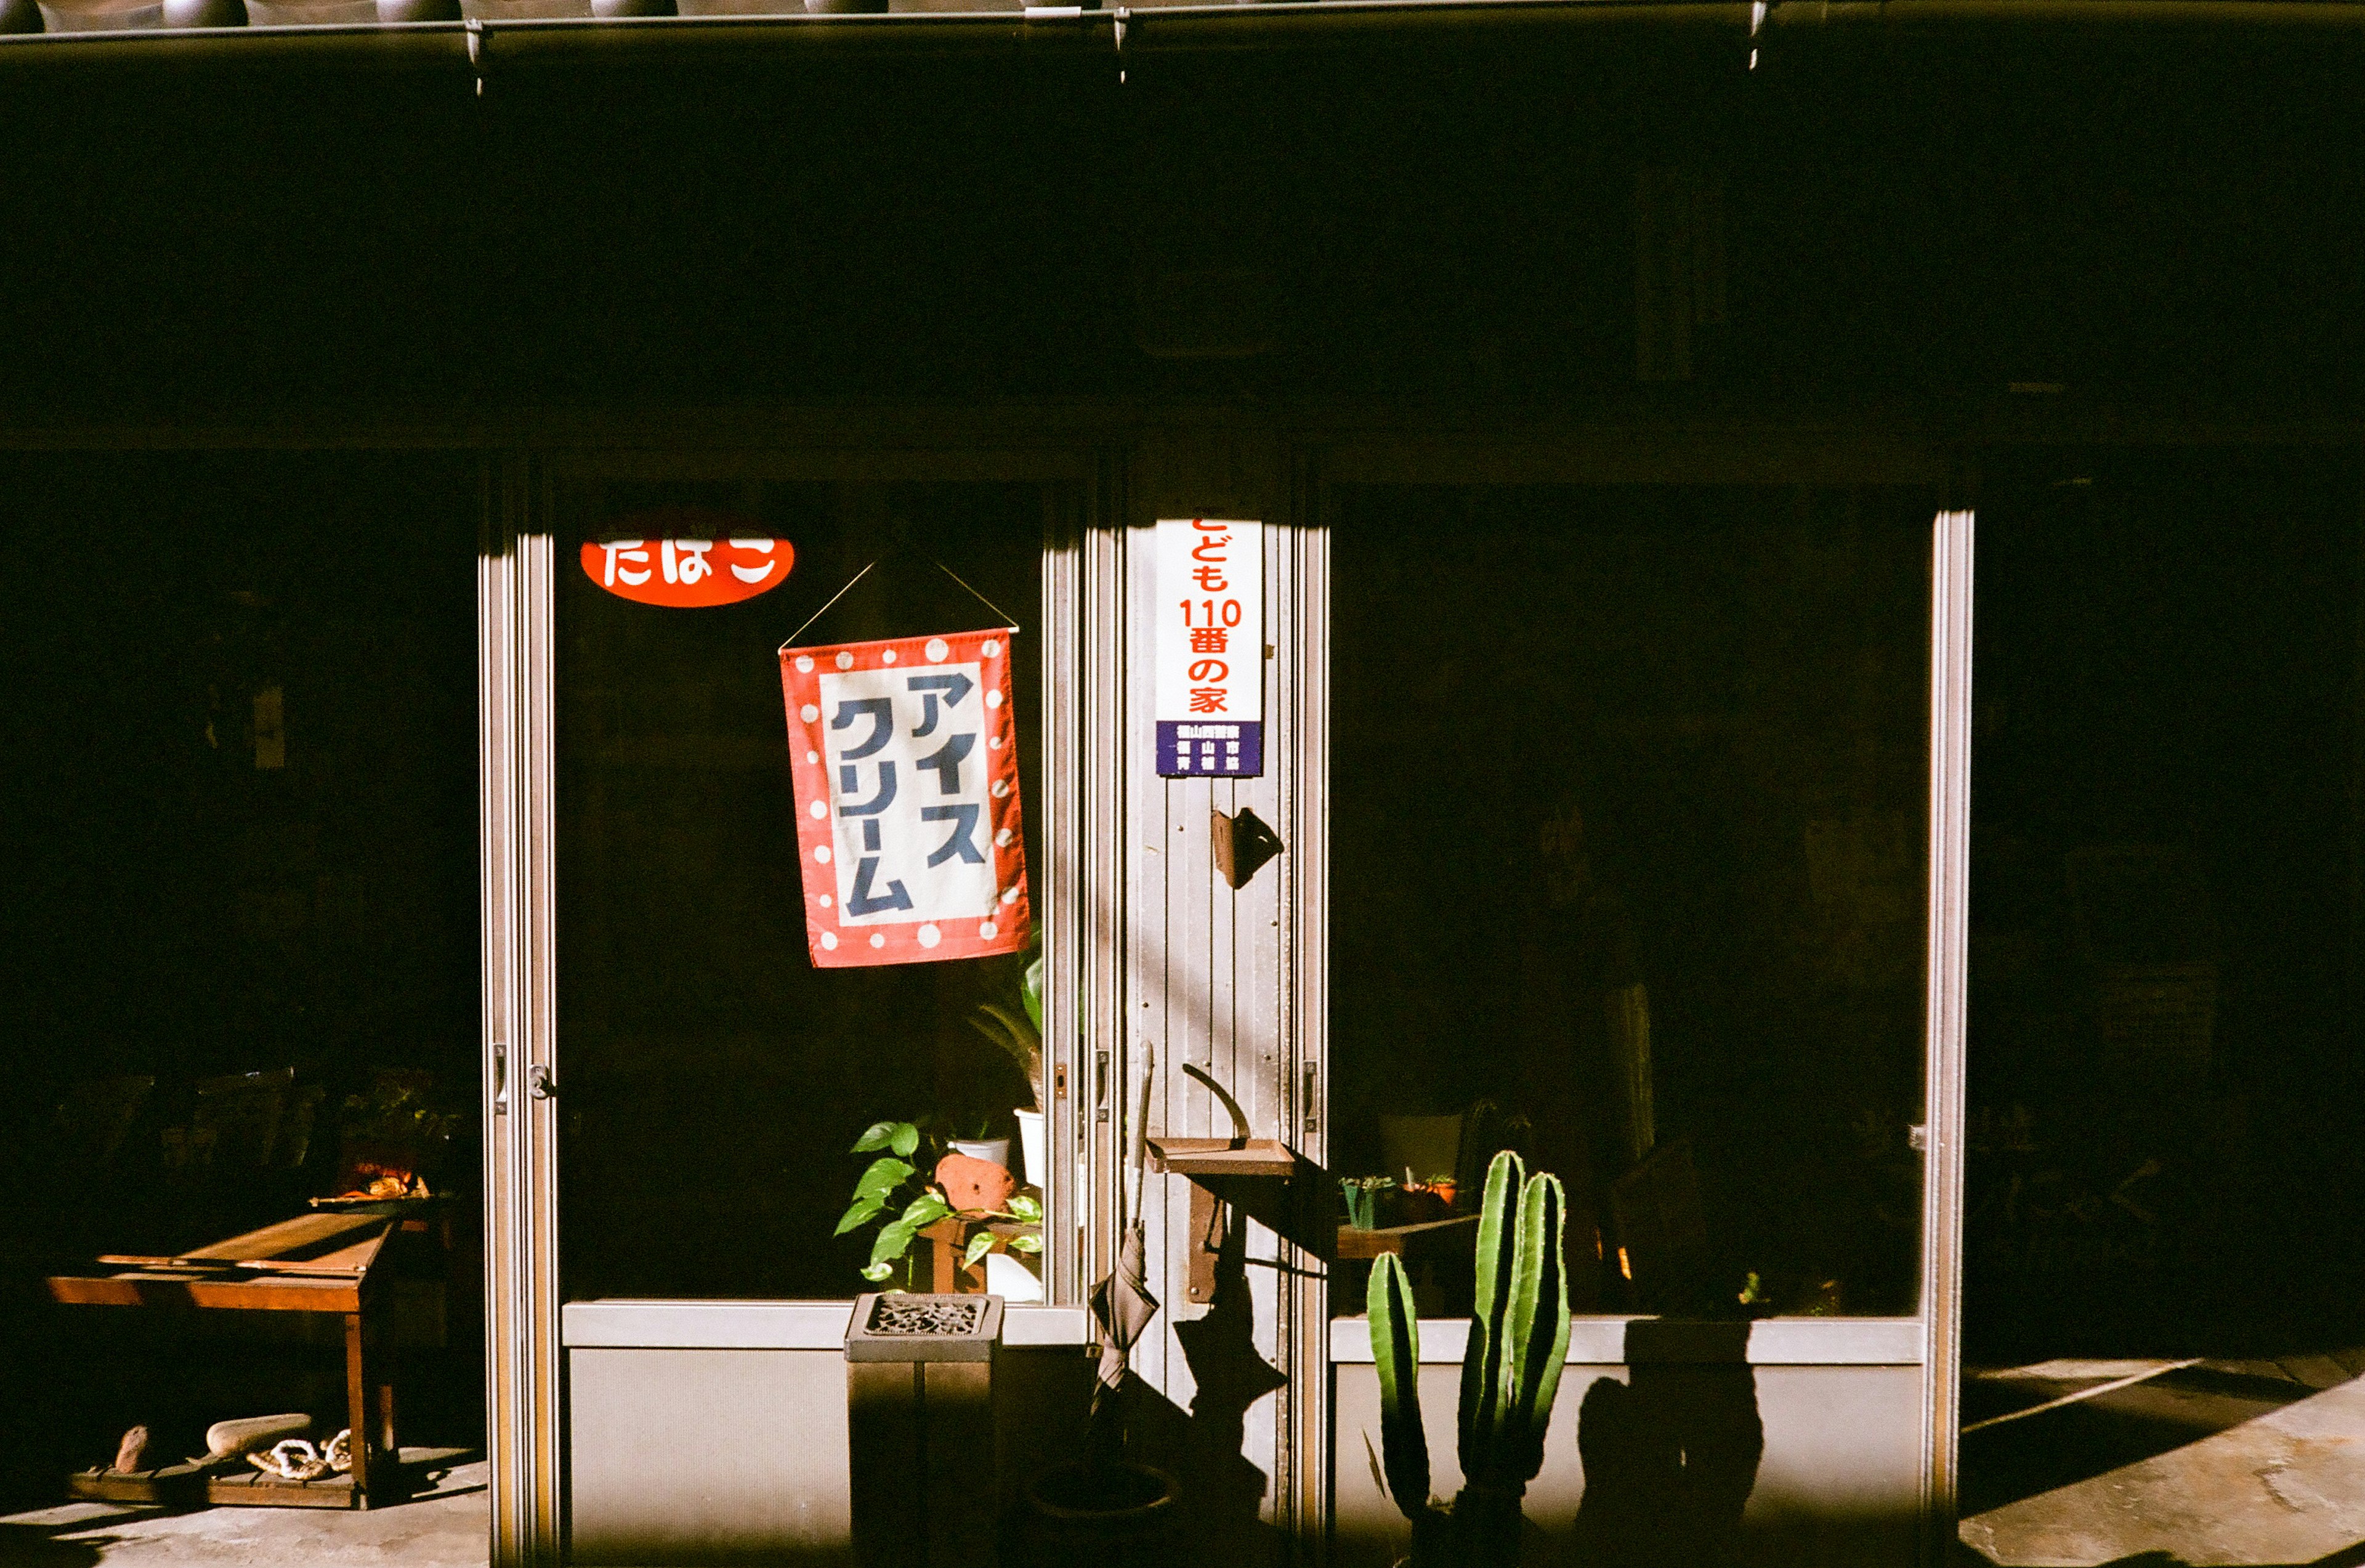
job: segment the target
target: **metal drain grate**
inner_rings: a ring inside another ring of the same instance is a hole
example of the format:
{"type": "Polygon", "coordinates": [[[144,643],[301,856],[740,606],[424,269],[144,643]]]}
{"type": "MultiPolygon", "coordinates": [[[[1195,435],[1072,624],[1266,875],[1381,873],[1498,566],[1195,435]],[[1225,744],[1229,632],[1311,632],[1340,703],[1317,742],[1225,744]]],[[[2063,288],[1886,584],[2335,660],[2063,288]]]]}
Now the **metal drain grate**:
{"type": "Polygon", "coordinates": [[[867,1327],[867,1332],[877,1336],[970,1338],[977,1333],[985,1316],[986,1303],[982,1298],[947,1298],[943,1296],[883,1294],[876,1298],[867,1327]]]}

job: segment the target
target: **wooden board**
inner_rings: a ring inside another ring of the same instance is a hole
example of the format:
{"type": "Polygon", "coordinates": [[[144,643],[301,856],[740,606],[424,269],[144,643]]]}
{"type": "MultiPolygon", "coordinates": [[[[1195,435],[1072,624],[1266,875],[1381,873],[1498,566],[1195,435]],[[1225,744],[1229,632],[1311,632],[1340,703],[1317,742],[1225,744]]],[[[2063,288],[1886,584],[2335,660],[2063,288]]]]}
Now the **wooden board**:
{"type": "Polygon", "coordinates": [[[389,1215],[308,1215],[189,1253],[167,1256],[106,1254],[96,1260],[100,1264],[194,1277],[242,1273],[356,1279],[368,1271],[398,1221],[389,1215]],[[325,1227],[317,1222],[326,1219],[337,1222],[325,1227]]]}
{"type": "Polygon", "coordinates": [[[1295,1173],[1298,1160],[1291,1149],[1278,1140],[1171,1137],[1147,1139],[1148,1152],[1159,1169],[1188,1176],[1288,1177],[1295,1173]]]}
{"type": "Polygon", "coordinates": [[[51,1299],[62,1304],[132,1306],[147,1305],[249,1310],[353,1313],[361,1310],[364,1281],[360,1278],[308,1278],[283,1275],[230,1277],[156,1270],[121,1271],[101,1276],[52,1276],[46,1282],[51,1299]]]}
{"type": "Polygon", "coordinates": [[[319,1261],[324,1254],[348,1250],[364,1242],[366,1231],[383,1231],[388,1223],[388,1215],[321,1212],[303,1215],[174,1257],[180,1262],[216,1262],[251,1266],[271,1262],[319,1261]]]}
{"type": "Polygon", "coordinates": [[[1412,1260],[1471,1251],[1474,1244],[1479,1215],[1470,1215],[1407,1226],[1363,1229],[1341,1226],[1337,1232],[1337,1258],[1343,1260],[1368,1260],[1384,1254],[1395,1254],[1412,1260]]]}
{"type": "Polygon", "coordinates": [[[361,1494],[349,1475],[329,1475],[309,1483],[294,1483],[249,1469],[242,1474],[222,1471],[208,1473],[192,1465],[142,1473],[82,1472],[68,1477],[68,1492],[74,1497],[115,1502],[287,1506],[353,1509],[362,1506],[361,1494]]]}

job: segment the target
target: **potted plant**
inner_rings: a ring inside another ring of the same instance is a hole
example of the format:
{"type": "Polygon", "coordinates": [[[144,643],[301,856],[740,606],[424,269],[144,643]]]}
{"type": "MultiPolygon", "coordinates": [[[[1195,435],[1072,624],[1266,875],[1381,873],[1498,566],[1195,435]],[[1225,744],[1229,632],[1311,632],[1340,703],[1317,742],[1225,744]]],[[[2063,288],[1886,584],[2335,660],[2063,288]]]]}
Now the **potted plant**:
{"type": "Polygon", "coordinates": [[[1147,1282],[1145,1226],[1141,1219],[1149,1099],[1155,1078],[1154,1049],[1145,1053],[1140,1103],[1134,1125],[1132,1218],[1110,1273],[1097,1283],[1089,1297],[1103,1345],[1080,1459],[1035,1475],[1026,1485],[1029,1561],[1062,1563],[1151,1563],[1173,1561],[1180,1555],[1178,1487],[1171,1473],[1127,1456],[1126,1436],[1139,1392],[1130,1370],[1130,1355],[1160,1309],[1147,1282]]]}
{"type": "Polygon", "coordinates": [[[1449,1510],[1430,1497],[1428,1451],[1418,1393],[1420,1346],[1410,1282],[1400,1258],[1389,1253],[1375,1260],[1367,1297],[1369,1328],[1380,1387],[1384,1478],[1388,1491],[1412,1527],[1411,1568],[1509,1568],[1520,1559],[1523,1493],[1541,1469],[1545,1434],[1570,1340],[1569,1295],[1564,1253],[1565,1202],[1561,1182],[1548,1172],[1528,1177],[1519,1157],[1508,1150],[1496,1154],[1488,1171],[1476,1245],[1475,1304],[1461,1380],[1457,1426],[1464,1485],[1449,1510]]]}
{"type": "Polygon", "coordinates": [[[1038,949],[1023,970],[1016,1009],[1001,1002],[983,1002],[970,1014],[970,1025],[1014,1061],[1027,1083],[1031,1102],[1014,1111],[1019,1128],[1024,1179],[1041,1189],[1048,1174],[1045,1162],[1044,1060],[1042,1038],[1044,958],[1038,949]]]}
{"type": "Polygon", "coordinates": [[[973,1265],[992,1249],[998,1236],[990,1224],[998,1221],[1037,1227],[1006,1238],[1006,1246],[1024,1254],[1041,1251],[1039,1202],[1016,1191],[1008,1172],[998,1165],[967,1156],[928,1133],[916,1122],[880,1122],[865,1130],[851,1152],[878,1154],[857,1181],[851,1202],[834,1233],[842,1236],[876,1221],[880,1226],[862,1277],[877,1283],[890,1279],[898,1262],[903,1263],[905,1289],[911,1284],[910,1249],[925,1229],[949,1217],[975,1226],[965,1246],[961,1266],[973,1265]],[[924,1177],[920,1161],[924,1143],[936,1157],[924,1177]]]}
{"type": "Polygon", "coordinates": [[[1347,1208],[1350,1226],[1354,1228],[1367,1230],[1379,1227],[1384,1217],[1381,1209],[1385,1194],[1395,1188],[1396,1183],[1389,1177],[1373,1175],[1341,1179],[1339,1185],[1347,1208]]]}

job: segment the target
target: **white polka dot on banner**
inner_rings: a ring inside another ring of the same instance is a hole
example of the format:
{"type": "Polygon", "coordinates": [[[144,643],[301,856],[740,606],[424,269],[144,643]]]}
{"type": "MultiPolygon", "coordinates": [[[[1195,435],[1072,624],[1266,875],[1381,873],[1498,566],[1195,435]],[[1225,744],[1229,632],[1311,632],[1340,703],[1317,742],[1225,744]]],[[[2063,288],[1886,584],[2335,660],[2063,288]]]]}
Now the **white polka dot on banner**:
{"type": "Polygon", "coordinates": [[[1002,703],[1002,694],[998,689],[989,689],[985,694],[984,700],[987,709],[997,709],[1002,703]]]}
{"type": "Polygon", "coordinates": [[[809,805],[809,815],[817,820],[825,818],[827,812],[826,806],[823,801],[815,801],[809,805]]]}
{"type": "Polygon", "coordinates": [[[986,658],[991,659],[998,656],[1001,650],[999,640],[988,639],[981,644],[981,655],[986,658]]]}
{"type": "Polygon", "coordinates": [[[854,655],[849,652],[841,652],[836,655],[835,662],[837,667],[841,670],[850,669],[854,663],[854,655]]]}
{"type": "Polygon", "coordinates": [[[932,949],[939,944],[942,935],[939,927],[933,924],[925,924],[921,926],[916,935],[921,947],[932,949]]]}
{"type": "Polygon", "coordinates": [[[806,704],[800,709],[800,718],[807,723],[817,722],[819,717],[819,708],[812,704],[806,704]]]}
{"type": "Polygon", "coordinates": [[[931,663],[942,663],[948,655],[948,645],[942,638],[931,638],[925,645],[925,655],[931,663]]]}
{"type": "Polygon", "coordinates": [[[1004,828],[996,833],[994,840],[997,846],[1004,846],[1010,843],[1013,835],[1011,830],[1004,828]]]}
{"type": "Polygon", "coordinates": [[[801,655],[795,659],[795,667],[801,673],[810,673],[814,667],[813,657],[801,655]]]}
{"type": "Polygon", "coordinates": [[[819,903],[825,909],[833,906],[834,901],[832,895],[825,893],[819,896],[819,903]]]}
{"type": "Polygon", "coordinates": [[[814,847],[812,855],[817,863],[826,864],[832,859],[831,848],[826,845],[814,847]]]}
{"type": "Polygon", "coordinates": [[[882,663],[891,665],[897,662],[898,655],[895,650],[890,648],[882,652],[881,656],[882,663]]]}
{"type": "Polygon", "coordinates": [[[1019,893],[1019,889],[1014,886],[1003,890],[1000,896],[1000,902],[1004,904],[1014,903],[1019,893]]]}
{"type": "Polygon", "coordinates": [[[979,935],[981,939],[991,939],[998,935],[998,926],[993,921],[989,920],[982,923],[979,929],[979,935]]]}
{"type": "Polygon", "coordinates": [[[996,800],[1007,798],[1010,792],[1010,787],[1007,779],[996,779],[992,786],[991,792],[996,800]]]}
{"type": "Polygon", "coordinates": [[[804,758],[808,764],[818,764],[821,759],[820,754],[813,750],[808,750],[804,758]]]}
{"type": "Polygon", "coordinates": [[[874,932],[869,938],[869,945],[874,950],[883,948],[886,942],[885,934],[874,932]]]}
{"type": "Polygon", "coordinates": [[[990,737],[988,741],[989,749],[999,750],[1003,745],[1003,737],[997,734],[990,737]]]}
{"type": "Polygon", "coordinates": [[[820,938],[821,946],[826,950],[835,950],[838,944],[837,936],[833,933],[824,932],[820,938]]]}

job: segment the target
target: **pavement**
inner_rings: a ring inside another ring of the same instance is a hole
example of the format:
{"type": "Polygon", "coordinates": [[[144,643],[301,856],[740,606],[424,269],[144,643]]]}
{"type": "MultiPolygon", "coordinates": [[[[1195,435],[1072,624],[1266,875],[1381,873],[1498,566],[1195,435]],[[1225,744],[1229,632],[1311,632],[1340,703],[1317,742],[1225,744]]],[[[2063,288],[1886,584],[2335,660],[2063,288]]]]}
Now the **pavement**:
{"type": "Polygon", "coordinates": [[[456,1451],[405,1449],[404,1462],[421,1467],[433,1483],[402,1504],[361,1511],[274,1507],[206,1507],[180,1511],[82,1501],[0,1518],[0,1568],[485,1568],[489,1524],[486,1464],[456,1451]]]}
{"type": "MultiPolygon", "coordinates": [[[[2365,1568],[2365,1350],[2269,1361],[2066,1360],[1966,1371],[1962,1541],[1966,1568],[2365,1568]]],[[[489,1529],[485,1462],[459,1450],[404,1450],[434,1482],[403,1504],[365,1511],[220,1507],[179,1511],[75,1502],[0,1518],[0,1568],[484,1568],[489,1529]]]]}
{"type": "Polygon", "coordinates": [[[2190,1360],[2138,1361],[2065,1361],[1966,1372],[1962,1540],[1967,1564],[2017,1568],[2346,1568],[2365,1563],[2365,1350],[2259,1361],[2190,1360]]]}

